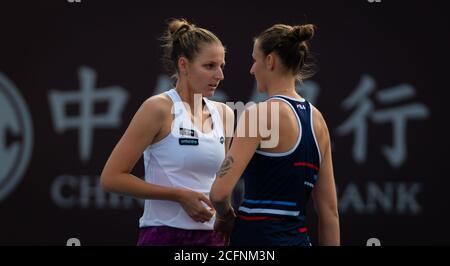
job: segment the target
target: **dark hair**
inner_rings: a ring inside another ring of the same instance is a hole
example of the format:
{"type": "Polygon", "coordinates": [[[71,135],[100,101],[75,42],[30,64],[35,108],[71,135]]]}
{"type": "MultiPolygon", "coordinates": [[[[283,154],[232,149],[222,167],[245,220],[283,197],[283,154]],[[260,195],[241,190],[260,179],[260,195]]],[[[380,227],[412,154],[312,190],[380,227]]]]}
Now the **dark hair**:
{"type": "Polygon", "coordinates": [[[160,39],[162,41],[163,55],[162,60],[164,66],[172,77],[176,77],[178,70],[178,59],[182,56],[186,57],[188,60],[192,60],[200,50],[200,43],[215,43],[222,44],[218,37],[208,30],[198,27],[195,25],[190,23],[184,19],[170,19],[168,23],[168,28],[160,39]]]}
{"type": "Polygon", "coordinates": [[[255,40],[257,40],[263,53],[266,56],[272,52],[274,52],[279,56],[287,70],[293,72],[297,77],[297,79],[301,81],[313,75],[314,74],[312,58],[309,49],[309,45],[308,41],[313,38],[315,31],[315,26],[311,24],[293,26],[282,24],[276,24],[261,33],[255,40]]]}

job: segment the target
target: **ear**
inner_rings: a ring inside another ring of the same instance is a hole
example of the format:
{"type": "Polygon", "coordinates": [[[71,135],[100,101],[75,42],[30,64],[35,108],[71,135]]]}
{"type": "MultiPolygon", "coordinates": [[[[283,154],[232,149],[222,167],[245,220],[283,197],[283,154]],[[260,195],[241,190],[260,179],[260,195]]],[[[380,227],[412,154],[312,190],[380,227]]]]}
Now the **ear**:
{"type": "Polygon", "coordinates": [[[276,61],[275,57],[271,52],[270,54],[266,56],[265,61],[267,69],[270,69],[268,70],[273,71],[275,67],[276,61]]]}
{"type": "Polygon", "coordinates": [[[183,75],[187,75],[188,70],[188,66],[189,62],[187,58],[183,56],[180,56],[178,60],[178,69],[180,73],[178,74],[183,75]]]}

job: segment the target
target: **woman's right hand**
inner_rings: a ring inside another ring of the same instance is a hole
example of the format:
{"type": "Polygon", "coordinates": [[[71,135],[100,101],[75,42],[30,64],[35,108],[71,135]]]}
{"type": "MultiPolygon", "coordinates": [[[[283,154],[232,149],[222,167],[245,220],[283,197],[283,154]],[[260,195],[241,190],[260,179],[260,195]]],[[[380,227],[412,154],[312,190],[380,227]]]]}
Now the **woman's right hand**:
{"type": "Polygon", "coordinates": [[[178,201],[186,212],[194,221],[203,223],[209,221],[213,216],[215,212],[210,201],[208,197],[207,197],[202,193],[194,191],[188,190],[181,190],[180,193],[179,199],[178,201]]]}

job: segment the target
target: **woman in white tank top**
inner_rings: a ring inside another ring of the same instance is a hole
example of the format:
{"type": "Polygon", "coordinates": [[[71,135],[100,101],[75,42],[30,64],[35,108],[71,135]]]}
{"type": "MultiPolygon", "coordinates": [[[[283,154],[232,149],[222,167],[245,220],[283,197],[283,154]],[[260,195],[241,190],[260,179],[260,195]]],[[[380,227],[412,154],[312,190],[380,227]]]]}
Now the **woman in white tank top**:
{"type": "Polygon", "coordinates": [[[215,219],[215,211],[210,203],[208,193],[228,149],[232,132],[225,132],[224,123],[234,124],[234,115],[231,109],[224,104],[205,99],[214,95],[215,90],[223,78],[223,71],[225,50],[221,42],[211,31],[195,26],[182,19],[175,19],[169,22],[167,31],[163,37],[164,58],[167,68],[177,78],[176,87],[170,91],[151,97],[144,102],[136,113],[124,134],[112,152],[101,174],[101,184],[105,190],[145,199],[144,213],[139,221],[140,231],[138,245],[224,245],[223,239],[212,232],[215,219]],[[145,181],[130,173],[142,154],[144,155],[145,181]]]}

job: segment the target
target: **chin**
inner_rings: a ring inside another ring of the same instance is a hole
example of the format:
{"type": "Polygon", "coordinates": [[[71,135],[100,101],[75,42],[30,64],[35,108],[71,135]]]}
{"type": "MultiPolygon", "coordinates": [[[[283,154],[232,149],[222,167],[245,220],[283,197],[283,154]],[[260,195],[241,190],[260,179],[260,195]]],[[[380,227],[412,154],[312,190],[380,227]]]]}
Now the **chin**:
{"type": "Polygon", "coordinates": [[[215,92],[215,88],[214,90],[207,90],[203,91],[202,95],[204,96],[202,97],[210,97],[214,96],[215,92]]]}
{"type": "Polygon", "coordinates": [[[206,91],[204,92],[203,93],[203,97],[210,97],[214,96],[214,92],[216,91],[206,91]]]}

